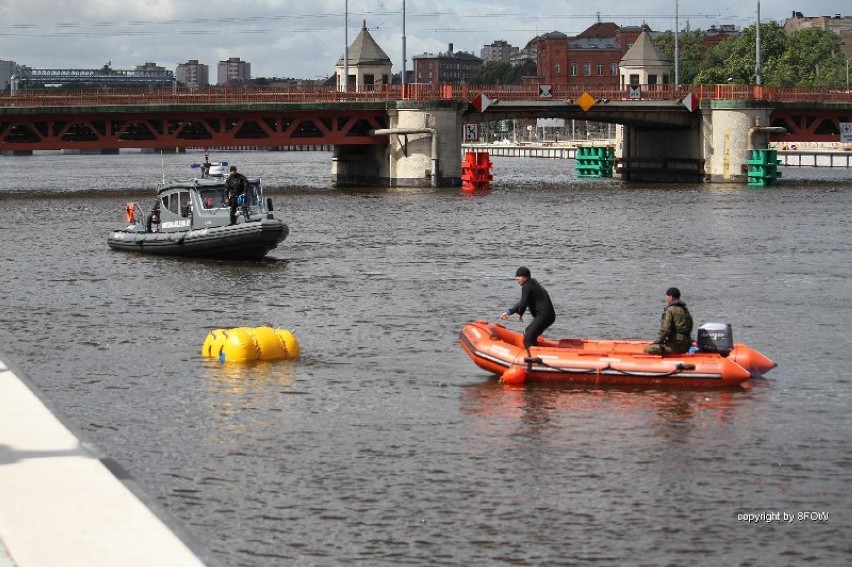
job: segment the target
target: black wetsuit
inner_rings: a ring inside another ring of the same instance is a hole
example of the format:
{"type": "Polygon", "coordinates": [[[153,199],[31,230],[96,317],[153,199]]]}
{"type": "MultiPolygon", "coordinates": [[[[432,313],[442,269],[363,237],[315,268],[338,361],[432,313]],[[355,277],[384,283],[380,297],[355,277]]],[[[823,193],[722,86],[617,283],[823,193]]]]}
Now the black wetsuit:
{"type": "Polygon", "coordinates": [[[534,319],[526,328],[524,334],[524,345],[527,349],[537,343],[537,338],[550,326],[554,323],[556,316],[551,300],[546,290],[534,279],[530,277],[522,286],[522,292],[520,301],[506,312],[509,314],[517,313],[522,316],[528,307],[534,319]]]}
{"type": "Polygon", "coordinates": [[[247,178],[241,174],[234,172],[226,179],[226,200],[230,207],[230,224],[236,224],[236,213],[238,206],[238,196],[245,193],[247,186],[247,178]]]}

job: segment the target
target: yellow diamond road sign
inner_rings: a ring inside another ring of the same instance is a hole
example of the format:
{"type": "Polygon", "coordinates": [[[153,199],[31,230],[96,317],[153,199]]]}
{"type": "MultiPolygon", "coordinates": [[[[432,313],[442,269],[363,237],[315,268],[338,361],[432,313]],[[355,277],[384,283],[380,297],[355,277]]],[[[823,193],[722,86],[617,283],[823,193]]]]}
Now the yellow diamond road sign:
{"type": "Polygon", "coordinates": [[[583,111],[587,111],[595,105],[596,101],[589,93],[585,92],[577,99],[577,103],[583,111]]]}

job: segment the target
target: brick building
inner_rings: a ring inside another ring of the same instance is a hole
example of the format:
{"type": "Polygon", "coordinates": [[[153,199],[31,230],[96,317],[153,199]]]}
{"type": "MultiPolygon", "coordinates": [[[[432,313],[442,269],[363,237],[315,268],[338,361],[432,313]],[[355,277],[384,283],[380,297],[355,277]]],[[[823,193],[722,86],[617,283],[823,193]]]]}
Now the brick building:
{"type": "Polygon", "coordinates": [[[426,53],[413,56],[414,82],[435,85],[446,83],[457,83],[469,82],[478,74],[484,64],[482,59],[466,52],[454,52],[452,43],[450,43],[447,52],[435,55],[426,53]]]}
{"type": "Polygon", "coordinates": [[[564,33],[556,31],[539,36],[536,40],[538,76],[525,78],[524,83],[550,84],[555,89],[573,87],[617,87],[620,81],[619,72],[619,64],[622,58],[632,46],[642,31],[650,31],[647,26],[622,27],[610,22],[597,22],[577,36],[569,37],[564,33]]]}

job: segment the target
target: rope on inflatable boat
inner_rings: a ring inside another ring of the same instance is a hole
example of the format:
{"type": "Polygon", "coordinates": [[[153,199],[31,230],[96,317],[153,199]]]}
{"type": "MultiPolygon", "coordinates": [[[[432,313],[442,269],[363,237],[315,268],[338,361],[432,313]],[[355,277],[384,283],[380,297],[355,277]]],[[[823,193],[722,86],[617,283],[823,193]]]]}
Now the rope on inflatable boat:
{"type": "Polygon", "coordinates": [[[637,373],[619,369],[608,365],[599,369],[590,369],[574,370],[557,367],[546,363],[539,357],[526,357],[523,361],[529,365],[538,364],[561,373],[572,374],[586,374],[597,373],[609,370],[628,376],[650,378],[663,378],[673,376],[685,370],[694,370],[694,365],[690,365],[679,363],[672,371],[665,373],[637,373]]]}

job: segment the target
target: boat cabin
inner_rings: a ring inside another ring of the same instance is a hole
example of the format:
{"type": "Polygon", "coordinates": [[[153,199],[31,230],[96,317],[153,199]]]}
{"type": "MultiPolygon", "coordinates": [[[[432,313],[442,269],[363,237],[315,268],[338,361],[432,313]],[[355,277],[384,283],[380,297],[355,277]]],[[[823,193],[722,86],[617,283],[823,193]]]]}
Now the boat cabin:
{"type": "MultiPolygon", "coordinates": [[[[230,208],[224,199],[226,187],[224,179],[204,178],[181,182],[167,182],[159,185],[157,200],[146,220],[146,232],[167,232],[216,227],[229,225],[230,219],[230,208]]],[[[247,189],[237,213],[247,222],[253,218],[266,215],[268,208],[264,206],[260,178],[248,179],[247,189]]]]}

